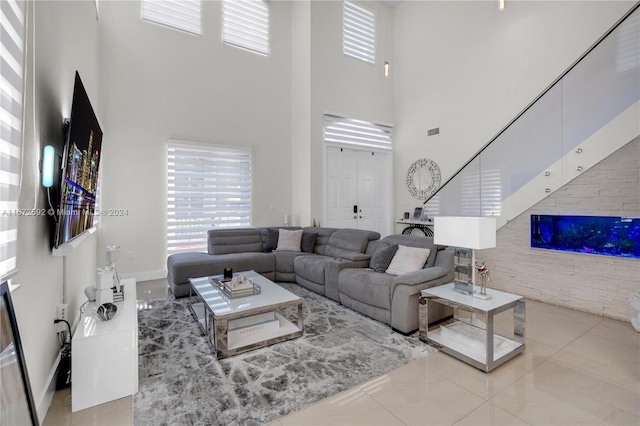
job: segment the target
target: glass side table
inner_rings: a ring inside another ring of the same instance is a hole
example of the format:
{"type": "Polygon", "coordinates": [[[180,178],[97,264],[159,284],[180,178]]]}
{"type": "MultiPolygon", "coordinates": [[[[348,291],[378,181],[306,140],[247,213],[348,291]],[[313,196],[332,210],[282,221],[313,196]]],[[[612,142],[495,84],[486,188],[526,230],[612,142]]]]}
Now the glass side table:
{"type": "Polygon", "coordinates": [[[525,349],[525,302],[524,297],[492,289],[487,289],[487,294],[491,295],[492,299],[484,300],[454,291],[454,282],[444,285],[422,290],[419,301],[419,339],[435,346],[444,352],[457,358],[483,371],[488,372],[519,354],[525,349]],[[429,302],[444,304],[454,308],[454,321],[428,332],[428,316],[429,302]],[[512,337],[507,337],[494,333],[494,315],[513,309],[514,331],[512,337]],[[455,315],[460,310],[471,315],[467,317],[455,315]],[[485,317],[485,322],[475,318],[479,315],[485,317]]]}

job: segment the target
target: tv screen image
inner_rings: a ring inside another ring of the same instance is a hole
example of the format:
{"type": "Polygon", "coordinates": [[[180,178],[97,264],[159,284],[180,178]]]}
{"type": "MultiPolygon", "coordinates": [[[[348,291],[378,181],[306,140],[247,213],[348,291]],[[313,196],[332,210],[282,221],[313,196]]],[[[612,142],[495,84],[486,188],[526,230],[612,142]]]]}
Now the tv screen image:
{"type": "Polygon", "coordinates": [[[640,258],[640,217],[581,216],[557,215],[531,215],[531,247],[538,248],[572,252],[628,258],[640,258]]]}
{"type": "Polygon", "coordinates": [[[92,227],[96,201],[96,194],[98,183],[98,175],[103,134],[83,84],[76,70],[70,121],[66,138],[62,163],[62,180],[60,190],[60,200],[55,237],[55,247],[68,242],[86,230],[92,227]]]}

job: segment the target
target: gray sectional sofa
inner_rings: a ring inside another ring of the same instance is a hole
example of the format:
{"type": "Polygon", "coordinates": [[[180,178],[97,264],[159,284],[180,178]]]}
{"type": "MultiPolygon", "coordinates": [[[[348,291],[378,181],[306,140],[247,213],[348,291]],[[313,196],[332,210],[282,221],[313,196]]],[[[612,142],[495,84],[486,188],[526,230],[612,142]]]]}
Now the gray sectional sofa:
{"type": "MultiPolygon", "coordinates": [[[[225,267],[232,267],[234,271],[253,270],[276,282],[293,282],[377,320],[390,325],[394,330],[409,334],[418,328],[418,300],[420,290],[453,281],[453,251],[433,244],[433,238],[410,235],[390,235],[381,240],[378,233],[364,230],[311,227],[286,227],[287,231],[303,229],[303,236],[311,242],[306,251],[267,251],[273,243],[270,239],[280,228],[217,229],[208,231],[208,252],[179,253],[169,256],[167,261],[168,281],[175,297],[189,296],[189,278],[222,274],[225,267]],[[375,271],[369,268],[369,262],[377,250],[395,244],[400,244],[411,247],[429,248],[431,251],[423,269],[397,276],[375,271]]],[[[441,305],[434,305],[429,311],[429,323],[434,322],[451,315],[451,310],[441,305]]]]}

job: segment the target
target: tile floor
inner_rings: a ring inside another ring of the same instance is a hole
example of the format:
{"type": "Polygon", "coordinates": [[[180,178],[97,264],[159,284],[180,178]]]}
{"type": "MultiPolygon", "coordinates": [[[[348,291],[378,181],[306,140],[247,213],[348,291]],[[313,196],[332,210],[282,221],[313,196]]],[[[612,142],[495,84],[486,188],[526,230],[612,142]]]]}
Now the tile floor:
{"type": "MultiPolygon", "coordinates": [[[[526,301],[526,351],[490,373],[485,373],[440,352],[416,361],[273,422],[273,426],[298,425],[567,425],[581,424],[604,425],[640,425],[640,333],[636,333],[629,323],[606,319],[580,312],[532,301],[526,301]]],[[[132,425],[132,398],[125,398],[71,414],[69,389],[56,393],[43,425],[132,425]]],[[[138,298],[150,298],[167,294],[166,280],[138,283],[138,298]]],[[[496,329],[507,334],[513,326],[510,313],[496,317],[496,329]]]]}

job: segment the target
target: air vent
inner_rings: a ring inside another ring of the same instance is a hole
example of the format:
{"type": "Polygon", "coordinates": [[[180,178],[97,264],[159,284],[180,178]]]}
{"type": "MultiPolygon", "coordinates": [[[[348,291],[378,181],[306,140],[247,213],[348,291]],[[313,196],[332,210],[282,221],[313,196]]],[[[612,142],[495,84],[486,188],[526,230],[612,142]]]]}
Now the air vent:
{"type": "Polygon", "coordinates": [[[427,136],[431,136],[438,135],[440,133],[439,128],[432,128],[434,129],[429,129],[427,132],[427,136]]]}

